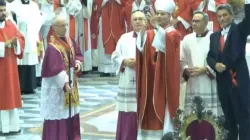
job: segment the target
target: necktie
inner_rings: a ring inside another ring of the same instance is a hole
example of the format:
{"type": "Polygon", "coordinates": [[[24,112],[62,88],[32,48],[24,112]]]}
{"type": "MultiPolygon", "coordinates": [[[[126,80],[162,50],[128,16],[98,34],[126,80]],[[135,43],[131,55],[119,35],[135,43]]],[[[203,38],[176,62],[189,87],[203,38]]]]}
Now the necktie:
{"type": "Polygon", "coordinates": [[[223,52],[225,43],[224,36],[222,34],[220,37],[220,51],[223,52]]]}

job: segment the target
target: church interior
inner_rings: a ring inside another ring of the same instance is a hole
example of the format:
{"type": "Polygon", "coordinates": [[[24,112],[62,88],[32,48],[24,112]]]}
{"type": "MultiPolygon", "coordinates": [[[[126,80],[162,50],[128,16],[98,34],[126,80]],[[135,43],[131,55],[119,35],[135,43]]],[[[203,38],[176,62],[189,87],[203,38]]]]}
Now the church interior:
{"type": "MultiPolygon", "coordinates": [[[[115,105],[116,101],[116,97],[118,90],[118,79],[115,77],[101,77],[96,72],[91,74],[87,74],[79,78],[80,104],[80,112],[81,132],[82,140],[114,140],[115,136],[117,121],[118,114],[115,105]]],[[[36,94],[32,94],[22,95],[23,107],[19,109],[20,121],[22,131],[19,135],[0,136],[0,140],[41,140],[43,121],[40,116],[40,110],[39,106],[40,100],[40,88],[36,88],[36,94]]]]}
{"type": "MultiPolygon", "coordinates": [[[[103,72],[96,71],[96,65],[93,70],[82,71],[82,73],[78,79],[79,86],[78,88],[79,92],[80,110],[79,117],[80,115],[80,126],[81,140],[116,140],[116,135],[118,119],[118,111],[116,107],[117,99],[117,95],[119,91],[119,77],[115,76],[114,72],[110,73],[107,75],[103,72]]],[[[4,134],[0,133],[0,140],[42,140],[43,130],[43,125],[44,121],[41,117],[40,113],[41,87],[37,87],[34,91],[34,93],[21,95],[22,103],[22,108],[18,108],[18,112],[20,120],[21,133],[15,134],[4,134]]],[[[182,109],[184,108],[185,92],[185,83],[180,86],[180,97],[179,101],[180,103],[179,108],[182,109]]],[[[250,35],[248,41],[246,45],[246,58],[250,60],[250,39],[250,35]]],[[[241,21],[244,16],[242,11],[236,15],[235,20],[236,23],[241,21]]],[[[145,0],[149,3],[150,3],[150,0],[145,0]]],[[[91,68],[92,69],[92,64],[90,64],[91,68]]],[[[212,124],[215,122],[211,122],[212,124]]],[[[250,61],[249,62],[250,67],[250,61]]]]}

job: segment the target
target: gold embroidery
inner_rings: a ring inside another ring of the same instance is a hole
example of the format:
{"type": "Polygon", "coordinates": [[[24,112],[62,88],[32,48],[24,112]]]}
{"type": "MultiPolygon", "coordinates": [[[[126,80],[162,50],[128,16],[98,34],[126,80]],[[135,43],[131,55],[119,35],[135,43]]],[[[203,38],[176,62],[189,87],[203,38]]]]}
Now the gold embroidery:
{"type": "MultiPolygon", "coordinates": [[[[75,60],[75,54],[74,49],[70,40],[67,40],[67,41],[69,44],[70,50],[68,51],[60,42],[56,40],[54,36],[51,36],[50,39],[50,43],[48,43],[54,47],[54,48],[60,52],[61,56],[62,59],[65,65],[65,70],[69,75],[69,59],[68,55],[71,51],[71,53],[73,57],[72,59],[75,60]]],[[[77,82],[77,77],[74,71],[74,75],[71,76],[74,76],[74,81],[71,82],[75,83],[73,85],[73,94],[71,94],[71,107],[79,106],[80,105],[79,100],[79,96],[77,82]]],[[[70,93],[68,92],[64,92],[64,107],[67,108],[69,107],[69,97],[70,93]]]]}

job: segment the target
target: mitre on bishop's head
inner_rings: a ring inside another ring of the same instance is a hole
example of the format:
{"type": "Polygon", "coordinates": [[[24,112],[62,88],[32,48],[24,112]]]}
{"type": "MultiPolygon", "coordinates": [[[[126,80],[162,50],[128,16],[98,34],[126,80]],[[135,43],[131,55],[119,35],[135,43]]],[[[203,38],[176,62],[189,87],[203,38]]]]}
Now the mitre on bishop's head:
{"type": "Polygon", "coordinates": [[[170,14],[172,14],[174,12],[176,4],[175,6],[175,4],[174,0],[156,0],[155,3],[155,8],[156,12],[158,10],[164,11],[170,14]]]}

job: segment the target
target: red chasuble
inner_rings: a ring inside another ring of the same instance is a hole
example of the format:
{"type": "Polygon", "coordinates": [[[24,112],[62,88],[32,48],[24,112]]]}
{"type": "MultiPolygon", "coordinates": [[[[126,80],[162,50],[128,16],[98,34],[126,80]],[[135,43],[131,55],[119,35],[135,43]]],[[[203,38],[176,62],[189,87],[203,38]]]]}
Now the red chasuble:
{"type": "Polygon", "coordinates": [[[136,69],[137,91],[138,116],[140,128],[147,130],[162,130],[164,125],[165,111],[166,104],[167,104],[171,119],[175,116],[175,112],[179,106],[180,72],[180,42],[181,38],[180,34],[176,29],[166,34],[166,54],[159,52],[158,53],[157,59],[156,63],[154,58],[155,54],[155,48],[151,46],[154,38],[154,30],[147,31],[147,38],[144,49],[143,54],[137,50],[136,55],[136,69]]]}
{"type": "MultiPolygon", "coordinates": [[[[173,14],[173,18],[177,18],[179,16],[184,20],[190,24],[193,15],[189,6],[186,5],[189,5],[189,1],[188,0],[182,1],[184,0],[175,0],[176,6],[175,10],[173,14]]],[[[180,33],[183,40],[184,36],[192,32],[192,29],[191,24],[190,27],[187,29],[185,28],[182,22],[179,21],[177,24],[176,28],[180,33]]]]}
{"type": "Polygon", "coordinates": [[[0,58],[0,92],[0,110],[10,110],[16,108],[21,108],[22,106],[21,100],[21,96],[19,80],[17,65],[17,58],[22,59],[23,55],[24,45],[25,47],[25,41],[23,36],[18,30],[14,24],[10,21],[6,21],[5,23],[5,27],[4,28],[0,28],[0,42],[6,42],[12,39],[12,38],[16,36],[17,37],[20,44],[21,50],[21,54],[17,55],[15,54],[14,49],[13,47],[9,48],[5,48],[5,56],[2,58],[0,58]]]}
{"type": "Polygon", "coordinates": [[[91,22],[90,26],[91,30],[90,28],[91,32],[91,41],[92,49],[97,49],[97,44],[99,32],[99,19],[101,15],[101,13],[102,7],[101,9],[102,1],[100,0],[94,0],[95,5],[94,3],[92,9],[91,22]]]}
{"type": "Polygon", "coordinates": [[[105,54],[111,55],[115,50],[116,44],[123,33],[125,33],[125,26],[122,11],[122,5],[121,5],[115,0],[109,0],[102,9],[102,35],[103,43],[105,50],[105,54]]]}
{"type": "Polygon", "coordinates": [[[134,3],[129,3],[126,5],[125,6],[123,9],[124,16],[127,26],[128,30],[126,31],[128,32],[132,31],[131,22],[132,7],[132,4],[134,3]]]}
{"type": "Polygon", "coordinates": [[[101,11],[97,9],[100,9],[101,5],[97,5],[96,1],[95,3],[94,1],[92,8],[92,12],[90,24],[91,38],[91,48],[93,49],[97,49],[97,45],[98,29],[99,17],[98,12],[99,12],[101,11]]]}

